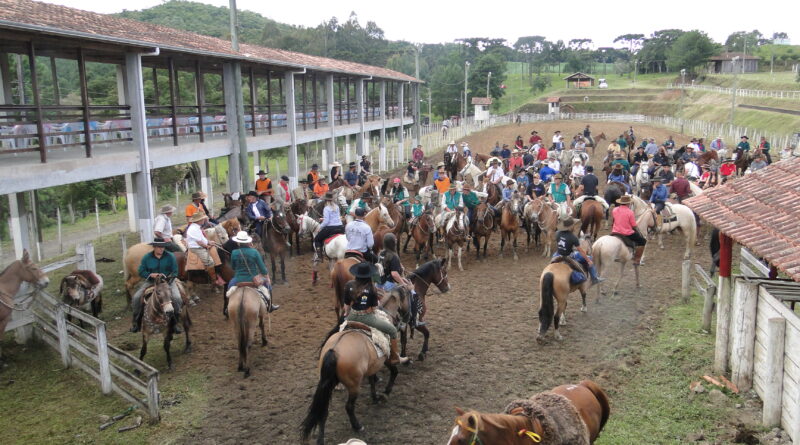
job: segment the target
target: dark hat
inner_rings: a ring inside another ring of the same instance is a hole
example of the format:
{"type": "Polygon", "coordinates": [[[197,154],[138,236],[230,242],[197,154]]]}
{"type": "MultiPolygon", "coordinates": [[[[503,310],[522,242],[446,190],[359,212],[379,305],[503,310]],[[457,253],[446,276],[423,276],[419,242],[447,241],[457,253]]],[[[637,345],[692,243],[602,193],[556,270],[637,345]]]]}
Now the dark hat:
{"type": "Polygon", "coordinates": [[[257,173],[257,175],[266,175],[267,173],[263,170],[259,170],[257,173]]]}
{"type": "Polygon", "coordinates": [[[314,170],[318,169],[319,168],[318,164],[314,163],[316,164],[312,164],[311,169],[314,170]]]}
{"type": "Polygon", "coordinates": [[[326,201],[331,201],[334,199],[334,195],[333,192],[326,192],[323,198],[326,201]]]}
{"type": "Polygon", "coordinates": [[[258,193],[255,191],[249,191],[247,195],[248,196],[252,196],[258,198],[258,193]]]}
{"type": "Polygon", "coordinates": [[[623,169],[623,168],[622,164],[618,163],[613,165],[613,170],[619,170],[623,169]]]}
{"type": "Polygon", "coordinates": [[[363,192],[365,193],[362,193],[361,199],[371,199],[371,194],[367,192],[363,192]]]}
{"type": "Polygon", "coordinates": [[[198,192],[196,192],[191,195],[192,200],[201,199],[202,199],[202,195],[198,192]]]}
{"type": "Polygon", "coordinates": [[[152,242],[148,244],[154,247],[167,247],[170,243],[165,241],[165,240],[160,237],[155,237],[153,241],[154,242],[152,242]]]}
{"type": "Polygon", "coordinates": [[[366,215],[366,209],[365,209],[361,207],[357,207],[354,212],[356,217],[362,217],[366,215]]]}
{"type": "Polygon", "coordinates": [[[300,179],[299,178],[298,183],[304,183],[302,184],[308,183],[308,180],[306,179],[300,179]]]}
{"type": "Polygon", "coordinates": [[[376,273],[377,269],[371,263],[367,262],[362,262],[354,265],[349,269],[350,273],[356,278],[361,279],[368,279],[372,277],[376,273]]]}
{"type": "Polygon", "coordinates": [[[744,135],[740,137],[744,139],[749,139],[748,136],[744,135]]]}
{"type": "Polygon", "coordinates": [[[282,175],[281,178],[281,180],[288,181],[290,180],[288,176],[284,175],[282,175]]]}
{"type": "Polygon", "coordinates": [[[349,168],[353,168],[357,166],[356,164],[357,163],[353,161],[348,164],[349,168]]]}
{"type": "Polygon", "coordinates": [[[589,165],[585,167],[585,171],[588,172],[593,172],[593,166],[589,165]]]}
{"type": "Polygon", "coordinates": [[[627,205],[632,203],[632,199],[630,195],[624,195],[618,199],[616,200],[617,204],[627,205]]]}
{"type": "Polygon", "coordinates": [[[654,182],[663,182],[663,178],[660,176],[656,176],[652,178],[653,183],[654,182]]]}

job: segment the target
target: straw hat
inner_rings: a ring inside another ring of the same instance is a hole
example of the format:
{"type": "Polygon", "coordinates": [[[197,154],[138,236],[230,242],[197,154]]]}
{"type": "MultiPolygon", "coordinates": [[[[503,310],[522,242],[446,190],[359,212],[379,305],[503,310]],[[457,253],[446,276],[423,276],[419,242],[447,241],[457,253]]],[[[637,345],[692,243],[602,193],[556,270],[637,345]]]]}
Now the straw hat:
{"type": "Polygon", "coordinates": [[[200,193],[198,192],[196,192],[192,194],[191,199],[193,200],[202,199],[202,197],[200,193]]]}
{"type": "Polygon", "coordinates": [[[618,199],[616,200],[617,204],[626,205],[630,204],[632,203],[632,199],[630,195],[624,195],[618,199]]]}
{"type": "Polygon", "coordinates": [[[191,217],[190,222],[193,223],[197,223],[205,220],[208,219],[208,216],[201,212],[197,212],[191,217]]]}
{"type": "Polygon", "coordinates": [[[454,145],[457,143],[453,140],[451,140],[449,144],[450,145],[454,145]]]}
{"type": "Polygon", "coordinates": [[[333,167],[341,167],[341,164],[338,162],[334,161],[331,165],[333,167]]]}
{"type": "Polygon", "coordinates": [[[235,242],[244,244],[252,242],[252,238],[248,235],[246,231],[239,231],[233,239],[235,242]]]}
{"type": "Polygon", "coordinates": [[[163,214],[174,212],[176,209],[177,208],[171,205],[165,205],[160,209],[160,213],[163,214]]]}

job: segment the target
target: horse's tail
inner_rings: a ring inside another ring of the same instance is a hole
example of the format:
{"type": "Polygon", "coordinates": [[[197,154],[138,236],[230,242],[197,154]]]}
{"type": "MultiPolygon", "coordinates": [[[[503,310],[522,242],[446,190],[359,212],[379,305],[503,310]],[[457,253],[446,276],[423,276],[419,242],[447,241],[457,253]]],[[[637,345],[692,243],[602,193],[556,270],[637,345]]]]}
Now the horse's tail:
{"type": "Polygon", "coordinates": [[[238,329],[237,333],[238,339],[238,347],[240,356],[246,360],[248,349],[247,345],[249,337],[249,332],[250,332],[245,313],[245,296],[246,296],[244,288],[240,289],[241,296],[239,304],[238,323],[238,329]]]}
{"type": "Polygon", "coordinates": [[[606,394],[602,388],[594,382],[590,380],[582,380],[579,384],[590,390],[594,395],[601,406],[602,410],[601,419],[598,434],[602,430],[608,419],[610,414],[610,406],[608,398],[606,394]]]}
{"type": "Polygon", "coordinates": [[[542,335],[547,332],[553,319],[554,313],[554,276],[552,272],[545,272],[541,282],[541,292],[539,314],[540,326],[539,333],[542,335]]]}
{"type": "Polygon", "coordinates": [[[306,417],[301,424],[302,437],[305,442],[311,433],[328,415],[329,405],[333,390],[338,383],[338,378],[336,373],[337,363],[337,358],[334,350],[330,349],[324,354],[320,371],[320,379],[306,417]]]}

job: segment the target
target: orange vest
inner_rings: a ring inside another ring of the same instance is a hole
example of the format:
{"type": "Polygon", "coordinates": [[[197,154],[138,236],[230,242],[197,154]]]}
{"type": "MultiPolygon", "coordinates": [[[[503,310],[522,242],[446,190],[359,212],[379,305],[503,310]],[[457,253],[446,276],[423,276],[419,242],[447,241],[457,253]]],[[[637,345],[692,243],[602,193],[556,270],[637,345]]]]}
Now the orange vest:
{"type": "Polygon", "coordinates": [[[329,188],[328,184],[320,184],[318,181],[314,186],[314,194],[319,198],[323,197],[327,191],[328,193],[329,188]]]}
{"type": "Polygon", "coordinates": [[[444,194],[448,191],[451,184],[450,178],[448,177],[447,177],[443,180],[440,178],[435,181],[435,185],[440,194],[444,194]]]}
{"type": "Polygon", "coordinates": [[[255,184],[255,188],[258,194],[260,195],[265,192],[272,195],[272,191],[273,190],[269,189],[271,183],[271,179],[269,178],[265,178],[264,180],[258,179],[256,180],[255,184]]]}
{"type": "Polygon", "coordinates": [[[319,179],[319,172],[317,171],[312,170],[308,172],[308,175],[312,176],[312,183],[315,184],[316,184],[319,179]]]}
{"type": "Polygon", "coordinates": [[[187,218],[192,216],[196,213],[199,212],[205,214],[204,210],[203,210],[202,206],[198,207],[193,204],[195,203],[191,203],[186,206],[186,207],[185,211],[187,218]]]}

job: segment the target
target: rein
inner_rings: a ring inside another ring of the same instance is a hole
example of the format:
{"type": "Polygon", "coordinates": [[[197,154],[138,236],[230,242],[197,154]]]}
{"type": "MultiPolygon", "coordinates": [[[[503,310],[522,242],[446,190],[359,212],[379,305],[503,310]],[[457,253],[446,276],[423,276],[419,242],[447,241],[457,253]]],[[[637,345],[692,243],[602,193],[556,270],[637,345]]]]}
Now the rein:
{"type": "MultiPolygon", "coordinates": [[[[414,276],[421,280],[425,285],[427,289],[430,289],[432,282],[436,287],[438,290],[438,287],[443,281],[447,279],[447,274],[446,270],[441,270],[441,279],[437,283],[433,283],[433,281],[428,281],[423,277],[415,272],[408,273],[408,276],[414,276]]],[[[436,266],[441,269],[440,266],[436,266]]]]}
{"type": "MultiPolygon", "coordinates": [[[[460,427],[472,434],[468,443],[470,445],[483,445],[484,443],[479,436],[480,432],[479,428],[480,417],[476,414],[470,414],[470,419],[474,419],[475,428],[470,427],[469,425],[465,425],[460,419],[456,419],[455,423],[460,427]]],[[[527,436],[533,443],[539,443],[543,440],[541,436],[533,431],[522,428],[514,434],[520,437],[527,436]]]]}

